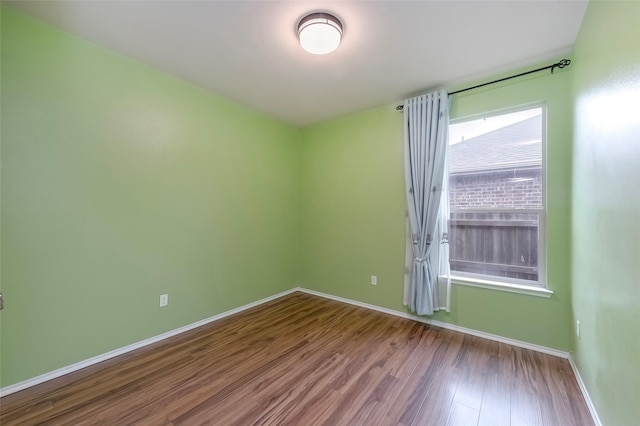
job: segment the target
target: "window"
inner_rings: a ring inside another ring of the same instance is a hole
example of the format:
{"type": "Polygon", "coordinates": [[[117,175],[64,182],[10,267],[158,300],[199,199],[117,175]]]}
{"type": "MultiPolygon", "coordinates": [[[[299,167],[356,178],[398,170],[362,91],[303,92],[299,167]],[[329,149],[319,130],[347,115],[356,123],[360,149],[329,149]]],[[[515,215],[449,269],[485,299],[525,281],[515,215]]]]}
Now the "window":
{"type": "Polygon", "coordinates": [[[544,227],[545,205],[544,146],[544,107],[530,109],[450,124],[449,177],[450,219],[449,227],[450,261],[452,275],[463,279],[488,281],[494,283],[544,287],[544,227]]]}

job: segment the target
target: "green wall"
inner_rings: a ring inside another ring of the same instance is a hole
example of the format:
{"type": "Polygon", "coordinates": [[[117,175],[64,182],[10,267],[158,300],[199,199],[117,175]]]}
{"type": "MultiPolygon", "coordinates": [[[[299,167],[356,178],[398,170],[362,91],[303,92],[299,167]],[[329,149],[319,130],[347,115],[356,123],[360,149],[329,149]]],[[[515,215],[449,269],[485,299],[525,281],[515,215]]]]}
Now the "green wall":
{"type": "MultiPolygon", "coordinates": [[[[402,126],[402,114],[394,110],[396,105],[387,105],[305,128],[302,134],[302,230],[303,276],[302,285],[311,289],[388,308],[402,311],[405,216],[402,126]],[[370,275],[378,275],[378,286],[370,286],[370,275]]],[[[571,143],[572,136],[570,87],[571,67],[551,75],[543,73],[453,97],[451,119],[539,102],[546,103],[548,119],[547,131],[548,287],[556,293],[549,299],[485,289],[453,285],[451,313],[438,312],[432,318],[453,324],[562,350],[570,350],[570,255],[571,143]]]]}
{"type": "Polygon", "coordinates": [[[593,2],[589,4],[575,47],[574,91],[575,95],[573,215],[573,317],[581,322],[581,338],[575,341],[575,357],[579,370],[604,425],[637,425],[640,415],[640,119],[640,2],[593,2]]]}
{"type": "Polygon", "coordinates": [[[300,199],[299,146],[300,131],[185,82],[118,55],[8,9],[2,7],[2,142],[1,207],[2,291],[7,299],[1,325],[1,383],[3,387],[138,341],[291,288],[298,284],[300,199]],[[169,293],[169,306],[159,309],[159,294],[169,293]]]}

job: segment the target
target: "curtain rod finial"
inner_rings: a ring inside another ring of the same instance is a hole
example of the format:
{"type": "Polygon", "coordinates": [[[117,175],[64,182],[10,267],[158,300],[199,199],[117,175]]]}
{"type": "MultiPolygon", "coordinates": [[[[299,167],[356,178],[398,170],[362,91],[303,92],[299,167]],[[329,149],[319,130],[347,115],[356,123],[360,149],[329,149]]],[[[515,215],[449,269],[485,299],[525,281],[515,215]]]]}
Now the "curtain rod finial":
{"type": "Polygon", "coordinates": [[[571,64],[571,60],[567,59],[563,59],[557,63],[552,65],[551,68],[551,74],[553,74],[556,67],[561,69],[571,64]]]}

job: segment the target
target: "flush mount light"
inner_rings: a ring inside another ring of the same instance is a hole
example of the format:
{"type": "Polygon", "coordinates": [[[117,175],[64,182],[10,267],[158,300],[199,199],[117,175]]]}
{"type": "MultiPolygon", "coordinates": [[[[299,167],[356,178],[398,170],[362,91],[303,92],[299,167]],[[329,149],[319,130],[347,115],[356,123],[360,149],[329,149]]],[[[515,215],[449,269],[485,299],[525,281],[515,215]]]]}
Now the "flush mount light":
{"type": "Polygon", "coordinates": [[[298,25],[298,35],[301,46],[307,51],[312,54],[321,55],[329,53],[335,50],[340,45],[343,29],[339,19],[332,15],[327,13],[313,13],[303,17],[298,25]]]}

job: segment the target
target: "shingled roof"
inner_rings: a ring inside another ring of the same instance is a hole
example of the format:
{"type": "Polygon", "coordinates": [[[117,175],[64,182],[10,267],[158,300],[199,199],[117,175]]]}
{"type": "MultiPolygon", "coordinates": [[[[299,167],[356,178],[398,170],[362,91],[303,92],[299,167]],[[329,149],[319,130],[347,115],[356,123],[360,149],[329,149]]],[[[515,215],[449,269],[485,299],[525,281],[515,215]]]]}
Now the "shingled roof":
{"type": "Polygon", "coordinates": [[[449,149],[449,174],[478,172],[487,170],[506,169],[516,167],[538,166],[542,165],[541,134],[541,115],[539,115],[473,138],[451,145],[449,149]]]}

